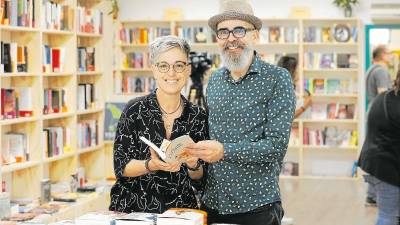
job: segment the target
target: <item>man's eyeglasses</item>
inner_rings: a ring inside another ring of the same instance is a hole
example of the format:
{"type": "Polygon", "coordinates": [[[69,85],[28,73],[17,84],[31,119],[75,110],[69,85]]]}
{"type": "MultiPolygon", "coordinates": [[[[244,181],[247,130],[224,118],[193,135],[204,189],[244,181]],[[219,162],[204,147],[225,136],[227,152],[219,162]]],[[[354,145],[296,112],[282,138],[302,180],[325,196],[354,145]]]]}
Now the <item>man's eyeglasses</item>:
{"type": "Polygon", "coordinates": [[[218,29],[216,33],[218,38],[221,39],[225,39],[229,38],[230,33],[232,33],[235,38],[243,38],[246,34],[246,32],[255,30],[255,28],[248,28],[240,27],[236,27],[232,30],[227,29],[229,28],[224,28],[218,29]]]}
{"type": "MultiPolygon", "coordinates": [[[[190,63],[186,62],[178,61],[176,63],[172,65],[174,71],[178,73],[182,73],[190,63]]],[[[167,73],[170,69],[171,65],[166,62],[162,61],[164,62],[159,62],[154,65],[159,69],[157,70],[162,73],[167,73]]]]}

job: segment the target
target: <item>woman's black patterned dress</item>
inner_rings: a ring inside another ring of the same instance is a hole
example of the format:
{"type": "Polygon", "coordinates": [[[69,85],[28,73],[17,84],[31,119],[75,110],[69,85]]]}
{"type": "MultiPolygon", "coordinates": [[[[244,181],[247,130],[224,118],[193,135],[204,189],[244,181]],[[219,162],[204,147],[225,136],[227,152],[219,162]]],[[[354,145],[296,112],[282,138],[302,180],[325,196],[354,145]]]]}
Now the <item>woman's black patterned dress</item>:
{"type": "MultiPolygon", "coordinates": [[[[109,209],[114,211],[127,212],[146,212],[161,213],[170,208],[176,207],[193,208],[197,207],[196,199],[192,188],[193,182],[188,174],[187,168],[182,166],[179,172],[171,172],[159,171],[154,174],[147,174],[136,177],[125,177],[122,175],[126,165],[133,159],[140,160],[144,160],[150,158],[150,152],[148,146],[139,139],[141,135],[150,140],[159,147],[165,137],[165,130],[163,122],[161,118],[161,112],[157,101],[156,94],[152,94],[132,100],[128,103],[122,113],[118,125],[114,145],[114,169],[117,180],[111,190],[111,203],[109,209]]],[[[182,97],[184,107],[182,115],[175,120],[171,136],[171,140],[183,135],[187,134],[196,142],[202,140],[208,139],[208,129],[207,116],[204,110],[192,104],[182,97]]]]}

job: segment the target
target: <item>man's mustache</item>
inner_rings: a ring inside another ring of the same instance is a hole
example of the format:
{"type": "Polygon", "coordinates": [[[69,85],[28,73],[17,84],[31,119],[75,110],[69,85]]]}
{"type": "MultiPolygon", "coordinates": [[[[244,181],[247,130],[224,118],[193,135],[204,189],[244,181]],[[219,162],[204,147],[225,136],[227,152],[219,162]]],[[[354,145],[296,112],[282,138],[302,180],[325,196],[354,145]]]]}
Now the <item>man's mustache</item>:
{"type": "Polygon", "coordinates": [[[224,49],[225,50],[227,50],[231,47],[235,47],[243,49],[247,47],[243,44],[237,41],[233,41],[235,42],[230,42],[225,44],[224,49]]]}

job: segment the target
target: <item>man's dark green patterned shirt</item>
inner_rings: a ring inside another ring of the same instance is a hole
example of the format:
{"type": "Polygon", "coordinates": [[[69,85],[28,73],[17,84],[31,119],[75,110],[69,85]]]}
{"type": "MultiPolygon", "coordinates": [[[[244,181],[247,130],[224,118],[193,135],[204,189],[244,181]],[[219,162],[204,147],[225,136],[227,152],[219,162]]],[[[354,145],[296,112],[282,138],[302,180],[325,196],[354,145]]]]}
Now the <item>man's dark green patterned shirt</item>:
{"type": "Polygon", "coordinates": [[[295,96],[289,71],[262,61],[256,52],[253,61],[246,75],[235,81],[225,67],[217,70],[211,76],[207,89],[207,103],[209,111],[209,120],[210,138],[224,144],[224,158],[218,162],[209,166],[206,190],[203,200],[206,205],[222,214],[229,214],[246,212],[269,203],[280,201],[280,193],[278,181],[283,159],[286,153],[295,107],[295,96]]]}

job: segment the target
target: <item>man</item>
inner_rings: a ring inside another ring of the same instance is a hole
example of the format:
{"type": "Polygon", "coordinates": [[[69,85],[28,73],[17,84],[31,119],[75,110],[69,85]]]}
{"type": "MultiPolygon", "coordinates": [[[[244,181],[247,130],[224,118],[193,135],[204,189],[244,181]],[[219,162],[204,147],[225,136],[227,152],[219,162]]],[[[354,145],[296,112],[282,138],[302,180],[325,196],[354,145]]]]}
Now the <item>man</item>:
{"type": "Polygon", "coordinates": [[[279,186],[279,175],[287,148],[295,107],[295,96],[290,75],[285,69],[263,62],[253,47],[259,38],[259,31],[262,25],[261,20],[253,15],[253,11],[250,5],[243,1],[225,1],[221,8],[221,13],[209,19],[208,24],[216,33],[219,48],[224,67],[214,72],[211,77],[207,89],[207,104],[209,112],[209,127],[211,140],[203,141],[189,145],[187,150],[192,156],[197,157],[209,163],[206,188],[203,198],[204,208],[208,213],[208,223],[229,223],[247,225],[270,225],[280,224],[283,216],[279,186]]]}
{"type": "MultiPolygon", "coordinates": [[[[368,98],[368,110],[371,106],[373,101],[377,95],[391,88],[392,84],[391,78],[389,73],[387,67],[389,63],[388,59],[389,53],[388,49],[382,45],[375,48],[373,52],[373,63],[367,72],[366,83],[366,91],[368,98]]],[[[367,190],[366,205],[369,206],[376,206],[376,194],[375,187],[374,183],[370,181],[370,176],[368,175],[363,176],[368,184],[367,190]]]]}
{"type": "Polygon", "coordinates": [[[389,55],[388,49],[384,46],[379,46],[373,50],[373,65],[369,68],[367,72],[366,85],[366,90],[368,97],[368,105],[370,106],[375,97],[380,93],[384,92],[392,87],[392,81],[389,73],[387,67],[389,63],[388,59],[389,55]]]}

